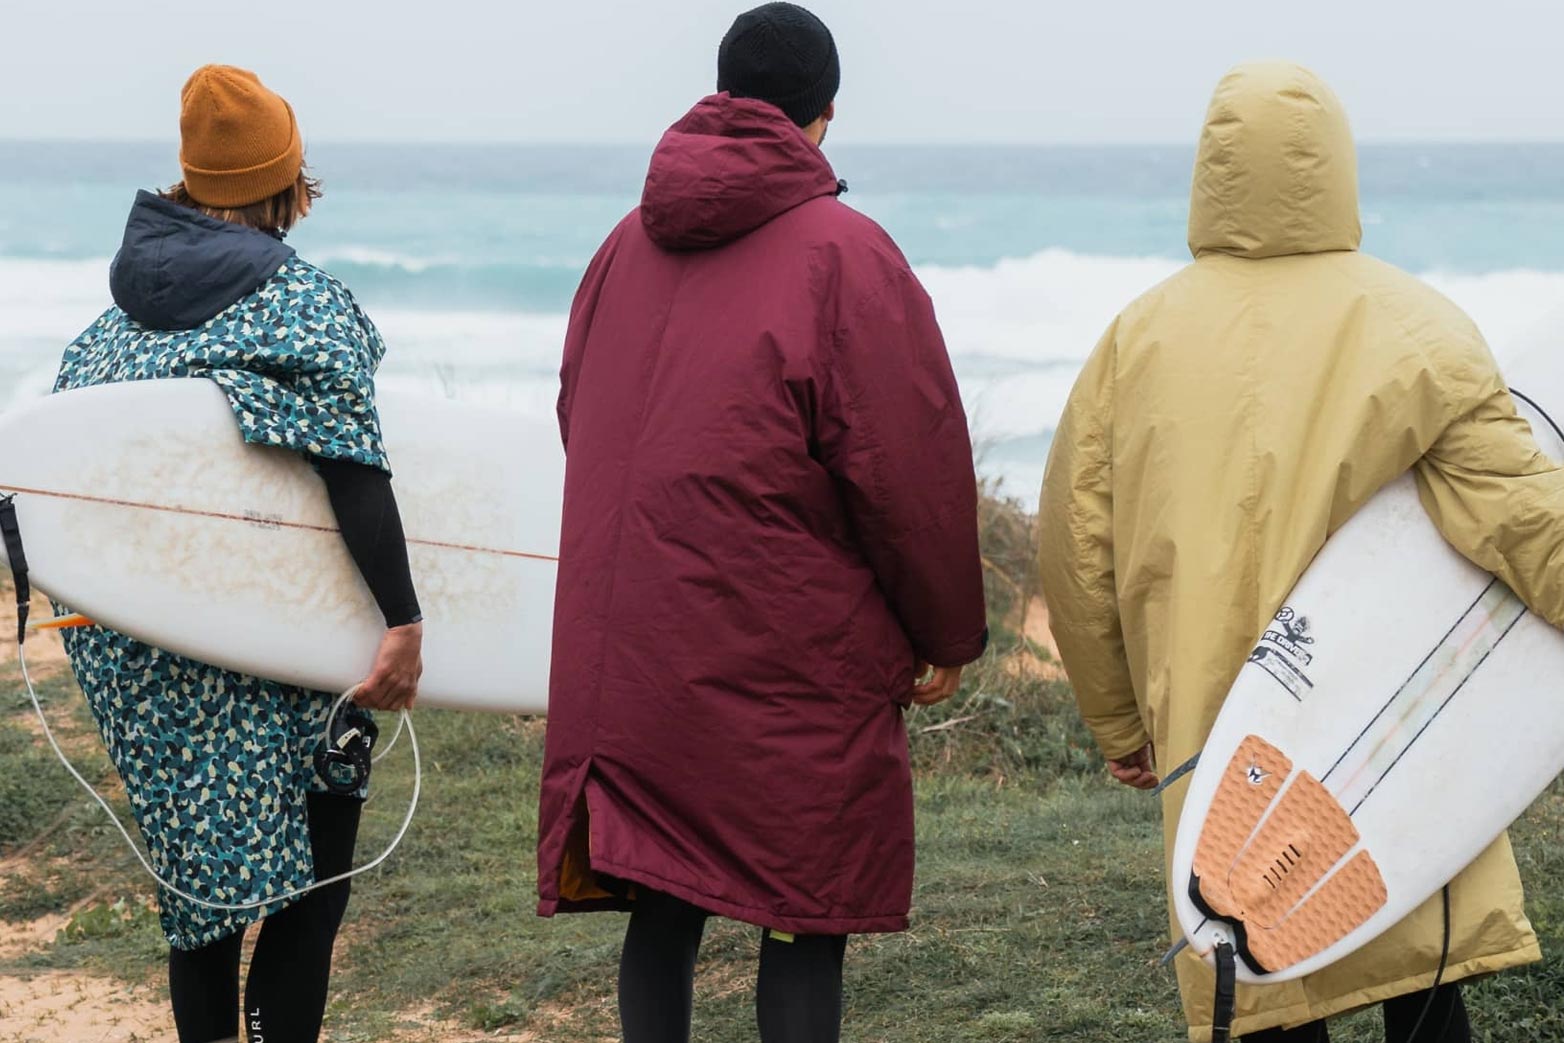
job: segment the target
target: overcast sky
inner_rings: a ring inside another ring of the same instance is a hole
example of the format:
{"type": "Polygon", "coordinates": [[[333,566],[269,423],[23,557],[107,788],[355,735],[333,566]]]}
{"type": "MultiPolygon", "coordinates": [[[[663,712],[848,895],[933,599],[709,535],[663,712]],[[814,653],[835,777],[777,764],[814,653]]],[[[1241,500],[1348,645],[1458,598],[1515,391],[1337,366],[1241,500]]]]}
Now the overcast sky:
{"type": "MultiPolygon", "coordinates": [[[[1564,82],[1559,75],[1564,5],[1546,0],[1071,0],[816,0],[808,5],[833,28],[842,58],[843,76],[833,140],[860,142],[1192,142],[1210,90],[1226,67],[1249,57],[1289,57],[1309,64],[1335,85],[1365,140],[1564,140],[1564,82]]],[[[1,0],[6,48],[0,64],[0,138],[169,139],[177,134],[178,90],[191,69],[209,60],[250,66],[294,104],[308,140],[648,142],[714,84],[716,43],[746,0],[290,0],[269,4],[159,0],[1,0]]]]}

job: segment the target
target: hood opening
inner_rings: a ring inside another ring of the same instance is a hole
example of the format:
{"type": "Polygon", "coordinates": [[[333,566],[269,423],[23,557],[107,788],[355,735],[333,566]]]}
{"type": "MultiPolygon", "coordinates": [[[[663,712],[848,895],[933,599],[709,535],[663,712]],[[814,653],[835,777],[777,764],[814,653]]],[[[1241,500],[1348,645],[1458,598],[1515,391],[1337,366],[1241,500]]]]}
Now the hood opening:
{"type": "Polygon", "coordinates": [[[127,221],[123,242],[110,267],[110,287],[114,302],[135,321],[152,329],[179,330],[195,328],[258,289],[294,254],[294,249],[267,233],[214,218],[149,192],[139,191],[127,221]]]}
{"type": "Polygon", "coordinates": [[[779,109],[769,103],[717,94],[704,99],[666,132],[652,156],[639,212],[648,237],[667,250],[685,250],[715,247],[738,238],[807,200],[839,192],[836,176],[820,149],[779,109]]]}
{"type": "Polygon", "coordinates": [[[1254,258],[1358,249],[1361,242],[1355,148],[1344,107],[1327,85],[1308,69],[1285,61],[1239,65],[1225,76],[1214,93],[1200,140],[1193,179],[1188,236],[1189,248],[1196,257],[1212,252],[1254,258]]]}

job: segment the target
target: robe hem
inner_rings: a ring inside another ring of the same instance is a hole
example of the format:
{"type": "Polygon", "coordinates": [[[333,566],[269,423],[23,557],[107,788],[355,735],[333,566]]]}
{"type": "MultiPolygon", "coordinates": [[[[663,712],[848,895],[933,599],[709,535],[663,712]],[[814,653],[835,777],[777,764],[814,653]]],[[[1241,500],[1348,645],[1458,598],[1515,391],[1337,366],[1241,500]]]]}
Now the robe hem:
{"type": "MultiPolygon", "coordinates": [[[[908,917],[905,913],[852,917],[830,916],[792,916],[758,908],[745,906],[706,894],[680,883],[663,879],[645,871],[594,857],[591,864],[594,870],[671,895],[708,912],[747,924],[788,933],[807,935],[834,935],[902,932],[908,928],[908,917]]],[[[547,918],[559,913],[633,910],[634,901],[618,898],[571,900],[559,898],[541,898],[538,905],[538,915],[547,918]]]]}

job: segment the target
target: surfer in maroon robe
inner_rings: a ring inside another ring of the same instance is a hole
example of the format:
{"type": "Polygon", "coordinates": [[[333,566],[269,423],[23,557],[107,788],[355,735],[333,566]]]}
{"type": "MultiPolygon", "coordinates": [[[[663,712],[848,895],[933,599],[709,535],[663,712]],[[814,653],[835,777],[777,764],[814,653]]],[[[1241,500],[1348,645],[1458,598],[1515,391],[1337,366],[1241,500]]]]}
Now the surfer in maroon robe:
{"type": "Polygon", "coordinates": [[[688,1038],[694,961],[708,913],[763,927],[757,1004],[763,1041],[837,1039],[845,935],[906,928],[914,863],[912,794],[903,706],[947,699],[986,642],[975,480],[965,413],[930,301],[887,233],[839,200],[843,188],[819,147],[833,114],[840,69],[830,31],[805,9],[774,2],[739,16],[720,47],[718,87],[669,130],[653,155],[641,205],[618,225],[590,265],[572,308],[558,408],[568,460],[551,693],[539,826],[540,914],[610,908],[632,911],[621,965],[620,1006],[627,1043],[688,1038]]]}

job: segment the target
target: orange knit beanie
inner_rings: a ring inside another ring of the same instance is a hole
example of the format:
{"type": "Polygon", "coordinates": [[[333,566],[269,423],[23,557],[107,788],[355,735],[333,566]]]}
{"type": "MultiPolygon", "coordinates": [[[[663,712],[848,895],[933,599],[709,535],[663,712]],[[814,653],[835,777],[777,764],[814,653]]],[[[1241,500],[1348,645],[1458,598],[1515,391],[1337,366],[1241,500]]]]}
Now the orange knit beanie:
{"type": "Polygon", "coordinates": [[[284,99],[264,87],[255,73],[232,66],[205,65],[192,74],[182,90],[180,159],[187,191],[194,200],[208,207],[237,208],[260,202],[290,187],[298,178],[303,162],[302,143],[292,109],[284,99]]]}

